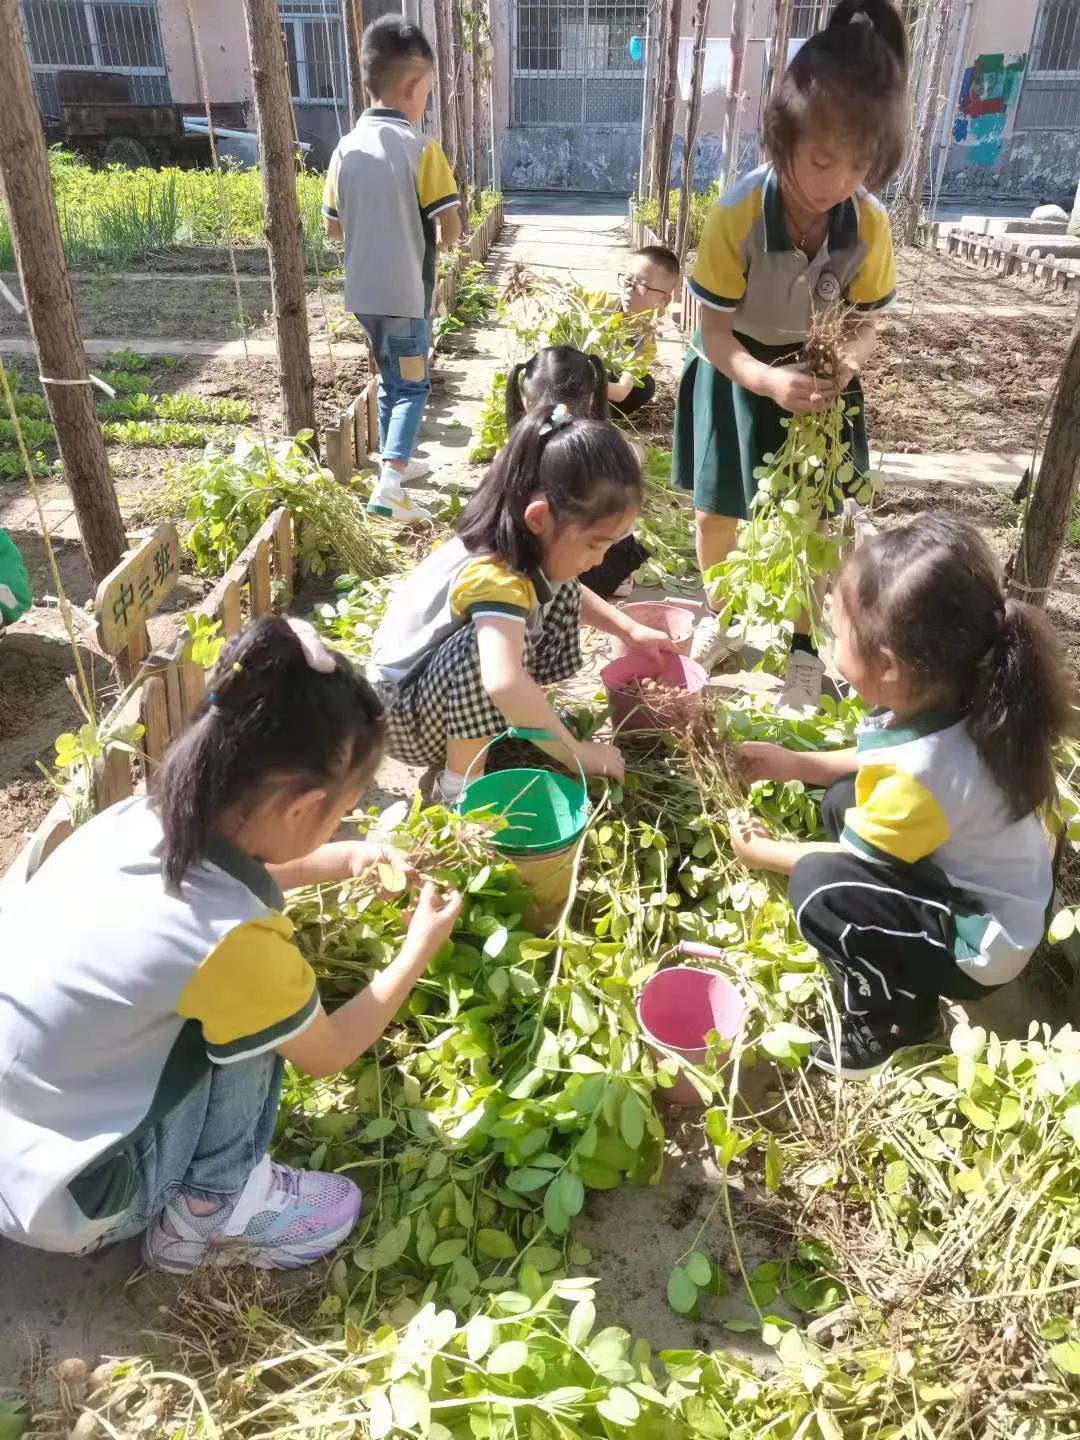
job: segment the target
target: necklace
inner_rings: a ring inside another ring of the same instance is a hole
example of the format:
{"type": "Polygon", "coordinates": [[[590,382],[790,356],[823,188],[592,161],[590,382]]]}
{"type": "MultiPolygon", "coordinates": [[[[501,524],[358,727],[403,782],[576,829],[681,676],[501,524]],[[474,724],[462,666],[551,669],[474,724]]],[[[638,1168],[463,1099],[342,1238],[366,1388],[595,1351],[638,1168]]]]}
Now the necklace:
{"type": "Polygon", "coordinates": [[[783,211],[786,223],[790,224],[792,228],[789,232],[795,240],[796,248],[808,253],[806,249],[808,239],[820,228],[821,232],[819,242],[814,248],[815,254],[824,240],[828,216],[814,216],[808,224],[800,231],[789,208],[785,206],[783,211]]]}

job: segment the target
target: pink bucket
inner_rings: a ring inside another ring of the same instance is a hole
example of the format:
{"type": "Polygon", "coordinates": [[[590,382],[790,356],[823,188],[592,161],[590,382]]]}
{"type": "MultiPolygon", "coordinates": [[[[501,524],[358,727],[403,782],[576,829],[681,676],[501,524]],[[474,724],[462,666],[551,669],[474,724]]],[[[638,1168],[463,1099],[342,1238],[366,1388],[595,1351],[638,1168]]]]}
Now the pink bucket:
{"type": "MultiPolygon", "coordinates": [[[[657,971],[644,985],[637,1001],[637,1016],[643,1034],[654,1054],[661,1058],[669,1051],[696,1065],[703,1065],[707,1054],[706,1035],[714,1029],[722,1039],[733,1040],[738,1033],[745,1014],[745,1005],[737,990],[727,979],[712,972],[687,966],[674,966],[657,971]]],[[[659,1091],[660,1096],[676,1104],[700,1107],[705,1103],[687,1078],[681,1074],[672,1088],[659,1091]]]]}
{"type": "MultiPolygon", "coordinates": [[[[661,631],[669,637],[680,655],[689,656],[695,620],[692,612],[667,601],[659,602],[649,601],[629,603],[618,607],[632,620],[644,626],[661,631]]],[[[611,657],[615,659],[636,652],[624,641],[616,637],[611,641],[611,657]]]]}
{"type": "Polygon", "coordinates": [[[657,659],[639,652],[613,660],[602,669],[600,677],[605,689],[613,726],[620,733],[665,730],[687,725],[701,709],[701,694],[708,676],[700,665],[680,655],[664,654],[657,659]],[[651,705],[645,701],[633,682],[644,678],[657,679],[677,688],[682,694],[674,693],[651,705]]]}

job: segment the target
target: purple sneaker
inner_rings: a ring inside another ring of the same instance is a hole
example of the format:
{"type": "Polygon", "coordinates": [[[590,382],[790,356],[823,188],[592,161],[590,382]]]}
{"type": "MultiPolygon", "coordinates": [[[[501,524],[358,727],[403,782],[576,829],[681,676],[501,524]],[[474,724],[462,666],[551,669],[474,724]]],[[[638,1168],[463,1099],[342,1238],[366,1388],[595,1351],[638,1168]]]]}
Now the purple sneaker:
{"type": "Polygon", "coordinates": [[[278,1164],[265,1157],[251,1174],[241,1194],[212,1213],[199,1216],[191,1210],[186,1193],[181,1191],[143,1236],[143,1260],[153,1269],[186,1274],[202,1266],[220,1267],[243,1264],[263,1269],[290,1269],[312,1264],[334,1250],[353,1231],[363,1202],[360,1190],[350,1179],[337,1174],[300,1170],[278,1164]]]}

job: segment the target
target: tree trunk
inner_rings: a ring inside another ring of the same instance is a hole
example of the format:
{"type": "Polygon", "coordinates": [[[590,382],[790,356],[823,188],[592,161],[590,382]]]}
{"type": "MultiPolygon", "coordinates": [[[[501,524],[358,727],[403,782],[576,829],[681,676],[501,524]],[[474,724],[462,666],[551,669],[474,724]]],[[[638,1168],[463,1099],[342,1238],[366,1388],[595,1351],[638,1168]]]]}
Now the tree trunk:
{"type": "Polygon", "coordinates": [[[474,8],[471,16],[470,34],[471,123],[469,132],[470,144],[470,176],[472,188],[472,209],[479,213],[481,202],[480,138],[483,114],[482,99],[482,70],[481,35],[478,14],[474,8]]]}
{"type": "Polygon", "coordinates": [[[667,242],[668,211],[670,200],[670,171],[678,87],[677,65],[682,7],[682,0],[670,0],[670,13],[661,93],[662,97],[658,162],[659,178],[659,208],[658,233],[662,244],[667,242]]]}
{"type": "Polygon", "coordinates": [[[252,75],[264,203],[264,230],[267,238],[278,360],[281,379],[285,429],[291,436],[307,430],[315,434],[314,383],[309,343],[300,220],[296,191],[296,157],[290,83],[276,0],[243,0],[252,75]]]}
{"type": "Polygon", "coordinates": [[[1055,579],[1064,538],[1074,513],[1080,481],[1080,324],[1076,325],[1055,394],[1046,440],[1017,550],[1009,566],[1009,593],[1018,599],[1042,606],[1055,579]]]}
{"type": "Polygon", "coordinates": [[[467,171],[468,147],[464,97],[465,87],[464,64],[464,42],[460,0],[450,0],[452,17],[451,36],[452,41],[451,64],[453,106],[456,144],[454,169],[463,208],[463,230],[468,233],[468,175],[467,171]]]}
{"type": "MultiPolygon", "coordinates": [[[[0,161],[0,172],[9,212],[13,244],[40,375],[55,380],[86,382],[87,370],[62,244],[39,111],[34,98],[15,0],[0,0],[0,161]]],[[[120,560],[126,548],[126,537],[90,385],[84,383],[43,385],[66,480],[71,493],[87,560],[95,582],[100,582],[120,560]]]]}
{"type": "Polygon", "coordinates": [[[451,165],[455,169],[455,145],[453,129],[450,26],[445,8],[446,0],[432,0],[434,21],[436,62],[435,73],[439,141],[451,165]]]}
{"type": "Polygon", "coordinates": [[[921,212],[922,199],[943,101],[942,88],[952,22],[952,0],[941,0],[934,13],[935,27],[932,35],[927,37],[927,87],[924,104],[909,149],[909,164],[894,205],[894,239],[898,246],[914,244],[921,212]]]}
{"type": "Polygon", "coordinates": [[[787,52],[791,26],[792,0],[776,0],[776,6],[771,59],[771,71],[767,94],[771,96],[777,92],[787,67],[787,52]]]}
{"type": "Polygon", "coordinates": [[[724,187],[725,191],[734,181],[738,173],[741,115],[743,98],[742,81],[746,53],[747,9],[747,0],[733,0],[730,42],[730,72],[728,93],[726,99],[724,125],[725,164],[724,187]]]}
{"type": "Polygon", "coordinates": [[[341,0],[343,40],[346,64],[346,73],[351,124],[355,125],[366,106],[366,94],[363,83],[360,60],[360,44],[361,26],[358,12],[359,0],[341,0]]]}
{"type": "Polygon", "coordinates": [[[656,49],[656,62],[653,75],[653,96],[651,104],[651,127],[647,197],[658,201],[660,194],[660,131],[662,127],[663,101],[662,90],[666,69],[667,41],[670,25],[670,0],[660,0],[660,26],[656,49]]]}
{"type": "Polygon", "coordinates": [[[701,114],[701,80],[705,65],[705,32],[709,23],[709,0],[694,0],[694,52],[690,73],[690,99],[686,107],[686,124],[683,130],[682,186],[679,192],[679,222],[675,232],[675,250],[680,266],[686,258],[686,246],[690,231],[690,198],[693,192],[694,178],[694,150],[697,144],[698,119],[701,114]]]}

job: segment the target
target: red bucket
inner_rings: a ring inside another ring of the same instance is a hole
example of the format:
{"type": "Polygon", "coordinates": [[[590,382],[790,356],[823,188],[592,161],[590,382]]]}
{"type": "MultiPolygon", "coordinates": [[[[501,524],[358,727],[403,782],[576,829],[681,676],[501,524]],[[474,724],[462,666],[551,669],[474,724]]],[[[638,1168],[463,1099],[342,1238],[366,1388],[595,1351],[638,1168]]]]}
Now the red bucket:
{"type": "Polygon", "coordinates": [[[657,658],[638,652],[611,661],[602,669],[600,677],[605,689],[613,726],[620,733],[665,730],[687,726],[700,711],[707,674],[699,664],[680,655],[666,653],[657,658]],[[644,697],[636,682],[643,679],[654,679],[674,688],[654,700],[644,697]]]}
{"type": "MultiPolygon", "coordinates": [[[[697,1067],[704,1064],[707,1053],[706,1035],[714,1029],[723,1040],[733,1040],[739,1032],[745,1015],[745,1003],[732,983],[716,973],[687,966],[674,966],[656,971],[644,985],[638,999],[637,1010],[639,1025],[654,1054],[663,1059],[668,1054],[678,1055],[697,1067]]],[[[687,1078],[681,1074],[672,1088],[659,1091],[661,1096],[677,1104],[701,1106],[705,1103],[687,1078]]]]}

